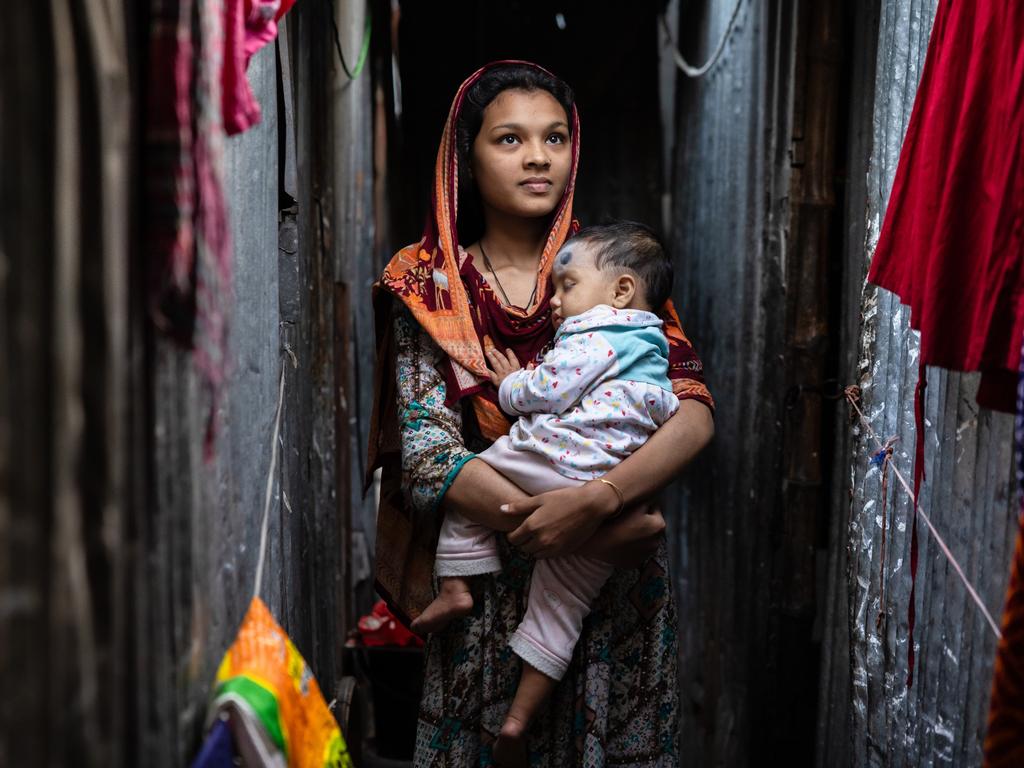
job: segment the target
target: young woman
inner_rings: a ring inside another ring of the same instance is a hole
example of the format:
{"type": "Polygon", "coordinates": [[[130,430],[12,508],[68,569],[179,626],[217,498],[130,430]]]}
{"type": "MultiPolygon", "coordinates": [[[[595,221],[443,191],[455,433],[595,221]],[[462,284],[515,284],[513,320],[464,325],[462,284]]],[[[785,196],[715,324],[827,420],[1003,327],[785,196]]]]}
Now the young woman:
{"type": "Polygon", "coordinates": [[[499,407],[486,365],[485,349],[512,350],[520,361],[533,360],[553,338],[549,303],[551,259],[574,227],[571,211],[580,144],[578,120],[570,89],[546,70],[525,62],[498,62],[475,72],[457,91],[442,138],[436,169],[432,220],[420,242],[399,251],[385,271],[375,293],[379,346],[377,399],[369,467],[383,467],[377,553],[377,584],[396,610],[414,618],[431,601],[433,556],[442,510],[448,508],[508,536],[500,538],[503,573],[474,579],[474,611],[428,641],[415,762],[417,766],[487,766],[522,759],[493,751],[519,678],[520,662],[507,641],[523,617],[533,560],[577,551],[619,565],[588,616],[567,675],[525,737],[532,766],[677,766],[676,614],[663,538],[664,521],[641,503],[667,485],[712,436],[711,402],[697,358],[668,303],[662,312],[670,342],[670,376],[681,407],[642,448],[606,475],[623,496],[602,482],[530,497],[474,455],[510,428],[499,407]]]}

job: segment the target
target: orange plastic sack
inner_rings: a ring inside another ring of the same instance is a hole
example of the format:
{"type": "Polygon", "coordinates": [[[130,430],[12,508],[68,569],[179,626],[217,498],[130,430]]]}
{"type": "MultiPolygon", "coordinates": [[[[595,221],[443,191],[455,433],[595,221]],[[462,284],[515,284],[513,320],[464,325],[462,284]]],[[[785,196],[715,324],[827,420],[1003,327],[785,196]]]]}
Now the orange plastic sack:
{"type": "MultiPolygon", "coordinates": [[[[234,642],[225,655],[217,673],[212,711],[213,715],[225,711],[237,713],[250,733],[244,740],[251,742],[253,726],[260,732],[259,754],[278,754],[268,763],[284,762],[293,768],[353,768],[352,762],[338,724],[327,706],[316,680],[300,653],[260,599],[254,597],[234,642]]],[[[242,729],[233,729],[237,741],[242,729]]]]}

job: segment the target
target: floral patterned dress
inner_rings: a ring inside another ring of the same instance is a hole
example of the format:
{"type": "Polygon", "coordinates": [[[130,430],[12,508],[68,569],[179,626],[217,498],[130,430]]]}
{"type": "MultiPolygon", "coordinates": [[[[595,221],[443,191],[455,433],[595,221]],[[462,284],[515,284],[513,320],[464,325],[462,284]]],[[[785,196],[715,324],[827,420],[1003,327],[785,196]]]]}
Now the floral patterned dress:
{"type": "MultiPolygon", "coordinates": [[[[531,765],[540,768],[656,768],[678,765],[677,615],[664,542],[655,556],[636,569],[617,569],[586,620],[570,669],[527,733],[531,765]]],[[[497,536],[504,566],[502,573],[472,578],[475,611],[429,639],[426,647],[425,676],[417,732],[415,762],[417,768],[464,768],[493,765],[492,748],[518,683],[522,661],[509,648],[508,639],[524,615],[533,560],[497,536]]],[[[460,410],[445,406],[445,382],[438,369],[445,356],[434,342],[403,309],[395,315],[396,373],[402,447],[403,484],[418,511],[435,511],[459,469],[485,444],[464,433],[460,410]]]]}

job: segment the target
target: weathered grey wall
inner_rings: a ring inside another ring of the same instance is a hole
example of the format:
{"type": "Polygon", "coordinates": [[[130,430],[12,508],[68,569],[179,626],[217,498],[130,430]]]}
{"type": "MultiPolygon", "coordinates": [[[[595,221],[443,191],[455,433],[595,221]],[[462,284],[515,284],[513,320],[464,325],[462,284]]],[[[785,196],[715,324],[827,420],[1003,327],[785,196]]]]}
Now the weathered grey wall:
{"type": "MultiPolygon", "coordinates": [[[[0,128],[0,443],[0,685],[15,694],[0,701],[0,765],[188,766],[200,742],[213,677],[252,597],[280,371],[286,371],[280,462],[276,471],[262,596],[311,665],[329,701],[342,674],[342,647],[352,614],[344,534],[353,505],[367,512],[351,483],[366,443],[365,429],[335,418],[345,397],[366,400],[370,387],[359,377],[350,382],[350,343],[367,355],[368,331],[336,297],[348,281],[365,280],[370,248],[361,253],[368,205],[354,200],[371,182],[369,132],[349,132],[343,144],[334,144],[329,3],[301,3],[288,14],[279,39],[254,56],[247,75],[263,114],[257,127],[222,143],[224,182],[233,246],[233,291],[212,297],[228,317],[230,374],[217,405],[218,432],[212,461],[202,458],[210,396],[196,373],[193,355],[159,336],[148,320],[141,147],[149,34],[145,4],[56,0],[17,7],[0,30],[0,108],[6,117],[0,128]],[[335,173],[336,163],[349,163],[350,174],[335,173]],[[355,241],[334,237],[338,232],[357,232],[355,241]]],[[[336,114],[364,117],[371,113],[365,80],[336,114]]],[[[217,153],[217,130],[206,137],[217,153]]]]}
{"type": "MultiPolygon", "coordinates": [[[[203,441],[210,398],[196,374],[191,353],[157,337],[154,377],[154,474],[156,489],[152,515],[140,521],[145,547],[142,602],[139,606],[147,651],[144,687],[156,689],[173,679],[173,695],[156,696],[138,708],[139,730],[143,737],[143,762],[153,765],[172,764],[165,751],[172,746],[179,751],[172,762],[186,765],[197,744],[216,667],[240,623],[253,592],[263,498],[269,464],[282,356],[279,339],[278,256],[278,155],[275,53],[273,44],[255,55],[247,74],[262,109],[262,121],[246,133],[224,141],[224,179],[233,243],[233,297],[220,297],[229,322],[229,378],[218,403],[218,432],[211,462],[203,461],[203,441]]],[[[271,511],[267,568],[262,597],[275,615],[281,616],[287,592],[282,589],[280,552],[291,529],[282,525],[281,504],[276,496],[271,511]]]]}
{"type": "MultiPolygon", "coordinates": [[[[890,475],[886,505],[890,517],[884,554],[881,545],[883,503],[880,471],[867,463],[875,443],[855,424],[837,488],[835,507],[848,510],[849,526],[835,539],[827,649],[824,659],[819,759],[824,765],[979,766],[996,638],[924,526],[919,522],[920,562],[918,567],[915,683],[907,690],[910,520],[912,509],[906,494],[890,475]]],[[[909,313],[892,294],[863,282],[879,231],[928,44],[936,2],[916,0],[892,0],[862,17],[863,45],[874,49],[873,29],[877,29],[877,52],[871,86],[864,86],[852,120],[866,127],[865,115],[871,115],[865,142],[851,142],[851,188],[861,193],[850,196],[845,288],[847,340],[857,339],[847,360],[848,380],[862,387],[862,408],[882,439],[899,436],[893,463],[911,479],[915,439],[913,401],[917,372],[918,338],[908,327],[909,313]]],[[[1011,417],[979,410],[974,400],[977,377],[931,369],[926,402],[926,480],[920,506],[932,520],[998,622],[1015,532],[1011,417]]]]}
{"type": "MultiPolygon", "coordinates": [[[[702,79],[680,81],[672,232],[681,284],[677,292],[684,324],[704,356],[709,384],[718,402],[716,439],[676,495],[672,520],[680,598],[684,753],[703,765],[744,765],[758,757],[754,750],[789,745],[791,759],[804,765],[813,759],[797,732],[814,730],[804,714],[818,697],[817,760],[822,765],[978,765],[996,640],[922,524],[917,600],[918,663],[914,688],[907,690],[908,502],[896,480],[888,482],[886,563],[881,561],[881,476],[867,461],[874,445],[850,421],[846,403],[827,404],[848,383],[862,386],[864,410],[882,438],[898,435],[895,463],[912,478],[917,342],[895,297],[864,284],[928,43],[935,2],[893,1],[855,4],[744,3],[721,62],[702,79]],[[846,158],[846,186],[836,184],[835,148],[846,158]],[[815,664],[822,643],[820,678],[808,684],[806,667],[815,664]],[[846,125],[837,126],[837,98],[845,105],[846,125]],[[839,213],[844,220],[842,237],[832,234],[839,213]],[[880,599],[879,573],[885,572],[885,600],[880,599]]],[[[931,370],[927,395],[927,474],[922,503],[996,616],[1000,612],[1014,530],[1010,418],[977,410],[974,377],[931,370]]],[[[680,7],[680,48],[700,64],[725,28],[732,4],[683,2],[680,7]]]]}
{"type": "MultiPolygon", "coordinates": [[[[852,449],[849,432],[849,409],[843,405],[834,416],[833,465],[830,512],[833,523],[829,528],[827,587],[824,591],[822,666],[817,734],[817,764],[840,767],[849,766],[848,716],[851,679],[849,664],[849,639],[845,624],[848,609],[845,584],[847,561],[847,526],[849,499],[849,471],[852,449]]],[[[873,103],[880,0],[858,4],[853,24],[853,44],[849,59],[850,80],[846,154],[847,176],[841,262],[848,262],[851,248],[862,250],[867,222],[863,218],[867,180],[866,165],[872,143],[872,111],[864,106],[873,103]]],[[[838,325],[837,381],[852,382],[858,359],[857,341],[860,327],[860,294],[863,287],[863,273],[853,278],[845,269],[841,280],[838,325]]]]}
{"type": "Polygon", "coordinates": [[[289,37],[263,48],[251,61],[247,74],[263,114],[259,125],[225,142],[225,181],[233,242],[234,284],[229,316],[231,376],[219,403],[217,446],[210,464],[202,458],[207,398],[189,354],[158,338],[154,374],[154,513],[141,519],[145,566],[138,610],[146,665],[141,674],[144,689],[155,690],[174,680],[171,690],[141,704],[137,717],[143,740],[140,763],[154,766],[187,764],[197,747],[215,669],[235,633],[252,596],[280,373],[286,372],[279,461],[274,484],[262,597],[308,661],[329,701],[341,676],[343,636],[351,625],[345,532],[352,501],[338,479],[350,475],[351,452],[338,449],[356,441],[346,421],[337,421],[339,399],[345,392],[334,383],[349,372],[347,352],[339,334],[351,325],[349,316],[337,302],[335,196],[335,152],[329,134],[328,5],[300,4],[286,19],[289,37]]]}
{"type": "MultiPolygon", "coordinates": [[[[781,350],[781,266],[778,248],[766,241],[769,213],[766,197],[774,184],[765,136],[771,129],[770,71],[773,25],[770,3],[744,2],[721,62],[700,81],[679,77],[672,242],[676,265],[676,297],[684,327],[703,358],[707,380],[717,404],[715,440],[690,470],[668,508],[680,610],[681,695],[683,710],[681,751],[693,765],[745,766],[752,757],[753,734],[767,711],[771,561],[774,499],[779,489],[779,403],[770,367],[781,350]]],[[[697,64],[703,63],[725,30],[732,3],[681,3],[679,47],[697,64]]]]}

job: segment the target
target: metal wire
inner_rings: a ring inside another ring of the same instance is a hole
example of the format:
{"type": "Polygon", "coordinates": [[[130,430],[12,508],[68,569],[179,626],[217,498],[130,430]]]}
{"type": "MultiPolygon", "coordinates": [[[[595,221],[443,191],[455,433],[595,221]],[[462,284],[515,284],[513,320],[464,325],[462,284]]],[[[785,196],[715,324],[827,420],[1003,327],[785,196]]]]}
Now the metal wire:
{"type": "Polygon", "coordinates": [[[277,407],[272,438],[272,448],[270,466],[268,471],[260,535],[259,547],[254,590],[254,598],[259,597],[261,588],[266,554],[270,510],[278,457],[278,447],[285,383],[285,372],[282,365],[280,380],[277,407]]]}
{"type": "Polygon", "coordinates": [[[693,78],[699,78],[711,70],[721,57],[738,15],[743,0],[736,0],[734,7],[725,30],[717,46],[708,61],[700,67],[695,67],[688,63],[679,51],[678,46],[669,27],[667,19],[663,13],[659,15],[661,22],[671,48],[676,65],[687,76],[693,78]]]}
{"type": "MultiPolygon", "coordinates": [[[[967,577],[962,567],[926,513],[921,509],[910,485],[894,463],[889,458],[887,462],[910,499],[917,512],[925,522],[928,529],[943,554],[963,583],[970,597],[980,610],[996,638],[1001,639],[1002,635],[998,625],[988,610],[976,589],[967,577]]],[[[881,441],[864,414],[857,404],[855,394],[848,387],[847,394],[847,400],[856,412],[863,426],[880,451],[885,451],[886,447],[881,441]]]]}

